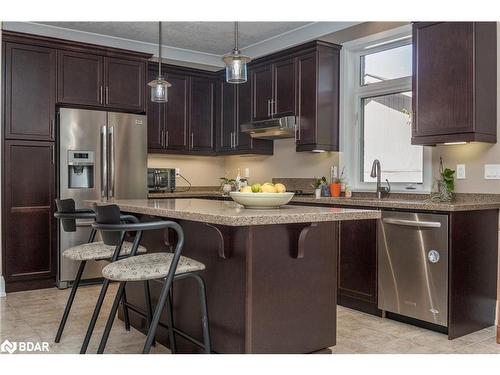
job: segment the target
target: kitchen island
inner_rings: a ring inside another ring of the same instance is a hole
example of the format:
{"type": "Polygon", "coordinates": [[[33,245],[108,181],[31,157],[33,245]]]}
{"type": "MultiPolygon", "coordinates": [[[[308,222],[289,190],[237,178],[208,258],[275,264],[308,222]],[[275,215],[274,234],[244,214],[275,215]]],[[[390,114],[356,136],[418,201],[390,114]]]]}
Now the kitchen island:
{"type": "MultiPolygon", "coordinates": [[[[178,221],[185,233],[184,255],[202,262],[207,266],[203,276],[206,282],[213,351],[220,353],[309,353],[325,351],[336,343],[336,314],[338,223],[345,220],[378,219],[380,215],[379,211],[320,207],[285,206],[279,209],[255,210],[246,209],[234,202],[198,199],[114,200],[122,211],[136,215],[143,221],[167,219],[178,221]]],[[[190,280],[175,281],[173,290],[175,327],[196,337],[202,337],[196,285],[190,280]]],[[[176,242],[174,232],[145,232],[142,243],[150,252],[170,251],[176,242]]],[[[146,311],[142,283],[128,283],[127,288],[128,301],[138,311],[146,311]]],[[[142,315],[131,311],[131,324],[141,331],[146,331],[146,322],[142,315]]],[[[178,351],[186,353],[198,352],[197,347],[177,336],[178,351]]],[[[166,327],[160,326],[157,337],[160,342],[168,346],[166,327]]],[[[159,281],[152,284],[153,303],[155,302],[161,286],[159,281]]]]}

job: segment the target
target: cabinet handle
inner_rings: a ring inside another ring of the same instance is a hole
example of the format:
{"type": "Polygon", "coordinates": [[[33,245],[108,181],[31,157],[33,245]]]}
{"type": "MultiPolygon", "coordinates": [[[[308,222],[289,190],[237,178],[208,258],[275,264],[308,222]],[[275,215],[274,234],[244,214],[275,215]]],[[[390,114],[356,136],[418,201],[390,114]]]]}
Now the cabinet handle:
{"type": "Polygon", "coordinates": [[[53,144],[51,147],[51,159],[52,165],[55,165],[55,147],[53,144]]]}
{"type": "Polygon", "coordinates": [[[50,137],[53,141],[55,138],[55,134],[54,119],[51,119],[50,122],[50,137]]]}
{"type": "Polygon", "coordinates": [[[273,98],[272,103],[272,115],[276,114],[277,112],[277,100],[274,100],[273,98]]]}
{"type": "Polygon", "coordinates": [[[103,87],[101,84],[99,92],[99,103],[102,104],[103,104],[103,87]]]}
{"type": "Polygon", "coordinates": [[[267,104],[268,104],[267,109],[267,114],[269,118],[270,116],[270,99],[268,99],[267,104]]]}
{"type": "Polygon", "coordinates": [[[165,147],[168,147],[169,145],[169,134],[168,129],[165,133],[165,147]]]}
{"type": "Polygon", "coordinates": [[[106,86],[105,91],[105,98],[106,104],[109,104],[109,88],[110,87],[106,86]]]}
{"type": "Polygon", "coordinates": [[[164,131],[163,128],[160,132],[160,144],[163,148],[165,146],[164,141],[165,137],[164,139],[164,131]]]}
{"type": "Polygon", "coordinates": [[[191,132],[191,149],[194,148],[194,134],[195,133],[191,132]]]}
{"type": "Polygon", "coordinates": [[[236,149],[238,145],[238,141],[237,134],[239,133],[235,132],[233,133],[234,135],[234,148],[236,149]]]}

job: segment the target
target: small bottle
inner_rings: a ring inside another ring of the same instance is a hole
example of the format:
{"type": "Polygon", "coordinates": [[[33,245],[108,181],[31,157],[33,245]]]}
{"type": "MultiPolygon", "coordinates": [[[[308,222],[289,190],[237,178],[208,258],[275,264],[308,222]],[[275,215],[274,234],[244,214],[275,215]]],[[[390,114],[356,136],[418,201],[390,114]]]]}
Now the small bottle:
{"type": "Polygon", "coordinates": [[[236,182],[235,183],[236,191],[240,191],[241,185],[241,179],[240,168],[238,168],[237,171],[237,175],[235,179],[236,182]]]}
{"type": "Polygon", "coordinates": [[[352,191],[350,185],[346,185],[345,188],[345,198],[351,198],[352,196],[352,191]]]}

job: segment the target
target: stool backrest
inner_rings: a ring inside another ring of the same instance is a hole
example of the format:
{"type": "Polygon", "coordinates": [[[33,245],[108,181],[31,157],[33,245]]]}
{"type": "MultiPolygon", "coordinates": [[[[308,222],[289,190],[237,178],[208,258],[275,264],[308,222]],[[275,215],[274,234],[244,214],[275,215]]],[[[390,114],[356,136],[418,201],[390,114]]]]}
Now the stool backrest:
{"type": "MultiPolygon", "coordinates": [[[[57,213],[71,214],[75,212],[75,203],[74,199],[70,198],[68,199],[55,199],[56,204],[57,208],[57,213]]],[[[76,232],[76,216],[71,217],[73,215],[68,215],[69,217],[65,218],[61,218],[60,220],[62,224],[64,231],[69,232],[76,232]]]]}
{"type": "MultiPolygon", "coordinates": [[[[101,224],[120,224],[121,220],[120,210],[118,206],[114,204],[108,205],[95,205],[94,209],[96,213],[96,223],[101,224]]],[[[122,237],[122,233],[118,232],[104,231],[100,231],[103,242],[107,245],[117,246],[121,244],[122,237]]]]}

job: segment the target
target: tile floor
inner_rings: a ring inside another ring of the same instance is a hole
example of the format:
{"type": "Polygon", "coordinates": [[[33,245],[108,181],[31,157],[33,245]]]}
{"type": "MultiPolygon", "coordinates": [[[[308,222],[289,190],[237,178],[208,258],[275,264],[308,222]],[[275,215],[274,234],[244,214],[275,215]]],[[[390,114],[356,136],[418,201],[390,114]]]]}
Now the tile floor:
{"type": "MultiPolygon", "coordinates": [[[[393,354],[427,353],[500,354],[500,345],[495,343],[495,328],[491,327],[475,333],[451,341],[444,335],[402,323],[376,317],[338,306],[338,317],[337,345],[332,348],[333,352],[341,354],[368,353],[393,354]]],[[[70,290],[49,289],[8,294],[7,298],[0,298],[0,343],[7,339],[14,341],[50,342],[49,353],[78,353],[99,291],[99,286],[88,286],[79,288],[61,343],[55,344],[53,339],[70,290]]],[[[144,342],[144,335],[132,328],[130,332],[126,332],[122,321],[116,319],[106,349],[106,353],[141,353],[144,342]]],[[[113,285],[108,293],[89,348],[88,353],[95,353],[98,345],[117,286],[113,285]]],[[[161,345],[152,348],[152,353],[169,353],[168,349],[161,345]]]]}

